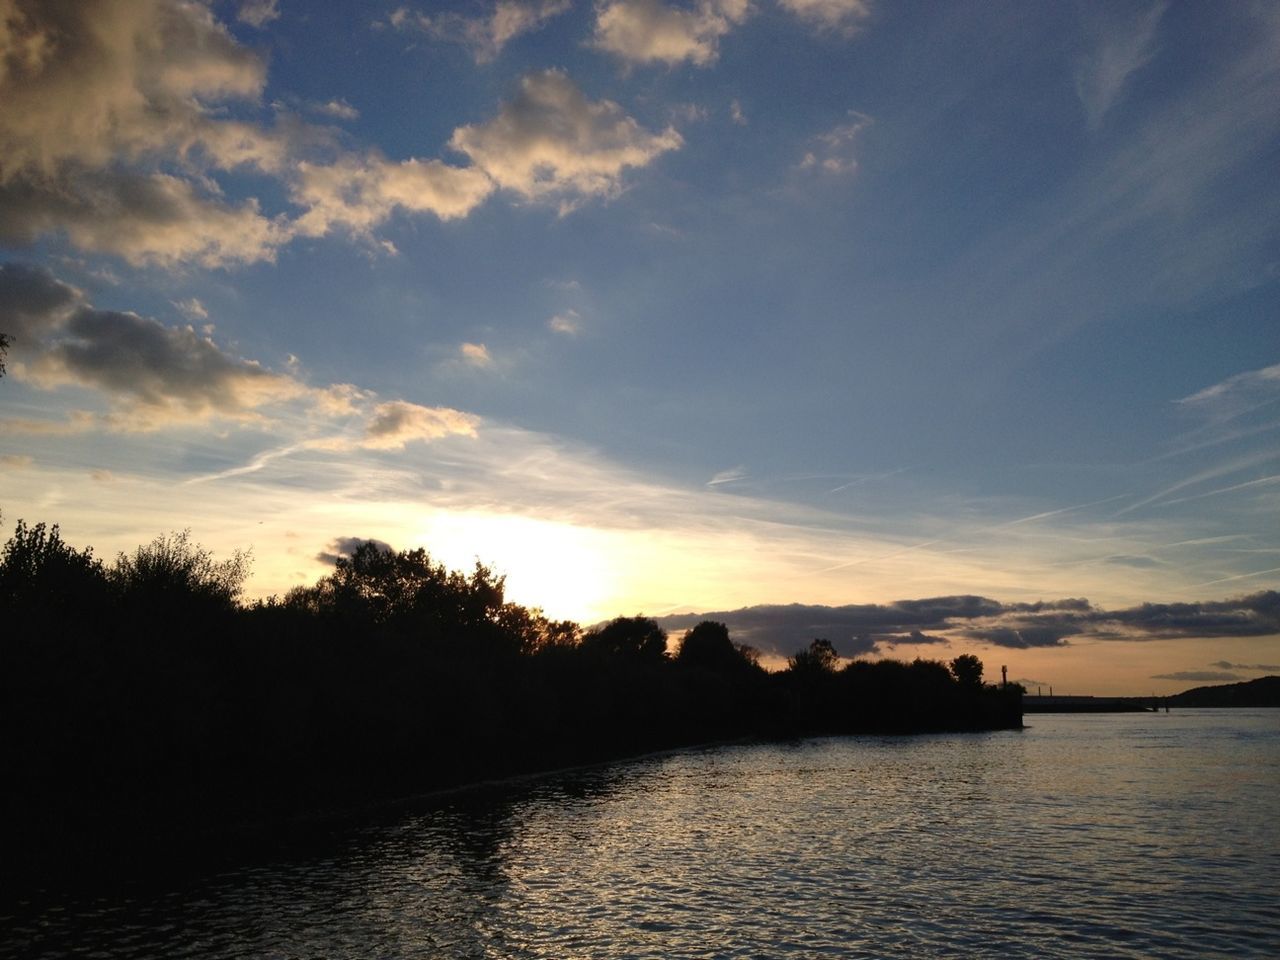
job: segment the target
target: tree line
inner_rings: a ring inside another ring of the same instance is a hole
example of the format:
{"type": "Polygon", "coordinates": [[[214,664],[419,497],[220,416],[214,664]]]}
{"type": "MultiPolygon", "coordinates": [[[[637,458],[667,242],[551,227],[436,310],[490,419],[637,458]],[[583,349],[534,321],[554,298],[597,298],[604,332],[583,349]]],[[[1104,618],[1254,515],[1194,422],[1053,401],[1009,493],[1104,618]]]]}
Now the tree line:
{"type": "Polygon", "coordinates": [[[764,671],[751,647],[734,642],[724,624],[705,620],[673,644],[652,618],[623,616],[590,630],[505,600],[504,578],[479,562],[469,573],[447,570],[424,550],[390,551],[371,542],[361,545],[315,584],[252,603],[241,600],[251,558],[242,552],[220,561],[184,533],[169,534],[107,562],[62,540],[58,527],[18,522],[0,557],[0,727],[6,752],[3,822],[29,839],[112,834],[137,836],[273,818],[476,780],[613,758],[700,742],[842,733],[980,729],[1021,725],[1020,692],[983,685],[981,662],[968,654],[951,661],[841,661],[831,643],[818,638],[777,673],[764,671]]]}

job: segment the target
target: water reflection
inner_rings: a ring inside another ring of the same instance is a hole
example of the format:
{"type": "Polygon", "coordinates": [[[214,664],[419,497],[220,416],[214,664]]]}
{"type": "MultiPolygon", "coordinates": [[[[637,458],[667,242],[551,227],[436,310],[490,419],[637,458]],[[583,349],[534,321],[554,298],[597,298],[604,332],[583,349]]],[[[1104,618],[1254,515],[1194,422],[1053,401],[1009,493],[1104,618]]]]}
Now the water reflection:
{"type": "Polygon", "coordinates": [[[189,957],[405,957],[948,956],[1270,956],[1280,930],[1273,890],[1280,859],[1275,788],[1280,781],[1280,711],[1232,717],[1040,717],[1026,733],[824,740],[696,751],[445,795],[330,830],[271,861],[187,878],[158,890],[134,886],[91,899],[50,896],[11,909],[1,952],[8,956],[189,957]]]}

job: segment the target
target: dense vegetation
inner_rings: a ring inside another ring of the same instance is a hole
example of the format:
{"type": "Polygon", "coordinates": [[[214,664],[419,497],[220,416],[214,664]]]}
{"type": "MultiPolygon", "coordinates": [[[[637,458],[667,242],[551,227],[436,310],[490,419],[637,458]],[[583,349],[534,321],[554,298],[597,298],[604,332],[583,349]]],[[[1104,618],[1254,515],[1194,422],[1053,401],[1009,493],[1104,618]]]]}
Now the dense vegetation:
{"type": "Polygon", "coordinates": [[[1184,707],[1280,707],[1280,676],[1273,675],[1242,682],[1197,687],[1167,698],[1169,704],[1184,707]]]}
{"type": "Polygon", "coordinates": [[[979,660],[840,663],[831,643],[817,639],[776,674],[762,670],[752,649],[733,643],[724,625],[706,621],[689,632],[671,655],[664,632],[647,617],[620,618],[589,631],[504,600],[504,580],[479,563],[470,574],[448,571],[421,550],[394,553],[366,543],[313,586],[251,605],[238,602],[249,564],[243,554],[219,562],[183,534],[165,536],[107,563],[62,541],[57,527],[19,523],[0,556],[0,728],[5,746],[4,822],[27,838],[142,834],[256,820],[472,780],[720,739],[850,732],[988,728],[1020,724],[1020,691],[983,686],[979,660]]]}

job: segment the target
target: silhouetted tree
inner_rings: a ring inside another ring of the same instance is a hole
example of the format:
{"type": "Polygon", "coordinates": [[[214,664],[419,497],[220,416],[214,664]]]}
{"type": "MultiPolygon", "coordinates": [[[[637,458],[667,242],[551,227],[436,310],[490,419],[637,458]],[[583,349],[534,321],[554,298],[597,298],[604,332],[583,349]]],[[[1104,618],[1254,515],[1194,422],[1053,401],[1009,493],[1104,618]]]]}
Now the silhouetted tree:
{"type": "Polygon", "coordinates": [[[965,687],[981,687],[984,667],[982,661],[977,656],[970,654],[962,654],[951,661],[949,665],[952,674],[958,683],[965,687]]]}
{"type": "Polygon", "coordinates": [[[838,654],[829,640],[818,637],[812,641],[807,649],[798,652],[788,659],[788,670],[798,674],[828,674],[834,671],[838,662],[838,654]]]}
{"type": "Polygon", "coordinates": [[[604,626],[591,631],[584,635],[582,644],[585,649],[604,654],[629,657],[651,662],[661,661],[666,658],[667,635],[654,620],[641,616],[629,617],[618,617],[604,626]]]}
{"type": "Polygon", "coordinates": [[[11,342],[10,338],[4,334],[0,334],[0,376],[3,376],[5,372],[5,358],[11,342]]]}
{"type": "Polygon", "coordinates": [[[212,553],[192,541],[189,530],[156,537],[149,545],[137,547],[131,555],[120,553],[109,575],[120,591],[135,601],[147,603],[196,603],[230,609],[235,605],[248,575],[251,561],[249,553],[237,550],[228,560],[215,561],[212,553]]]}
{"type": "Polygon", "coordinates": [[[0,553],[0,607],[11,613],[19,608],[38,609],[46,616],[68,611],[68,607],[85,604],[91,596],[100,599],[105,591],[105,576],[102,563],[93,556],[91,547],[79,552],[61,540],[59,525],[48,527],[42,522],[30,528],[20,519],[13,534],[0,553]]]}

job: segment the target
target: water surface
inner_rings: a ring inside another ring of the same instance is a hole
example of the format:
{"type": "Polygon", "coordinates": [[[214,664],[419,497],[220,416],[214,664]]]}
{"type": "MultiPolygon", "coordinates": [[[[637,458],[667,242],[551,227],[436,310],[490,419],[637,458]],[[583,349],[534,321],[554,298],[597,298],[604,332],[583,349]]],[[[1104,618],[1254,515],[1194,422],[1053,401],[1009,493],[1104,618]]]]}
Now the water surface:
{"type": "Polygon", "coordinates": [[[1029,717],[1026,731],[899,738],[839,738],[689,751],[422,799],[268,860],[175,881],[122,884],[104,895],[69,897],[47,892],[5,909],[3,955],[31,957],[655,957],[1277,957],[1280,951],[1280,710],[1200,711],[1161,714],[1029,717]]]}

